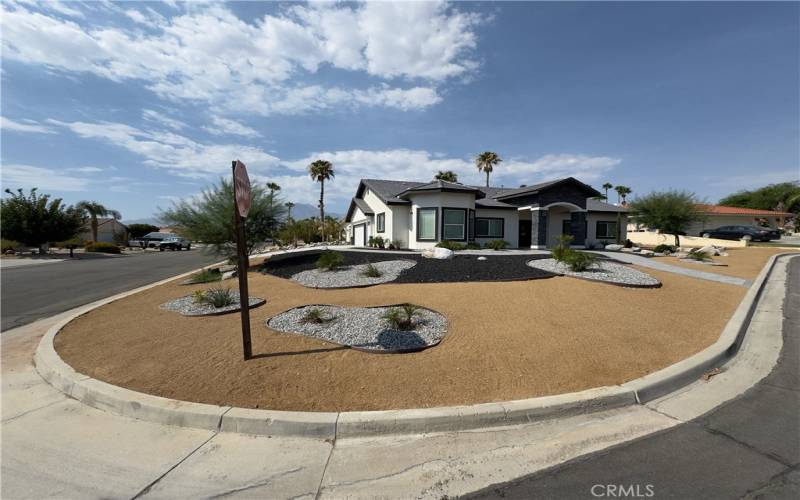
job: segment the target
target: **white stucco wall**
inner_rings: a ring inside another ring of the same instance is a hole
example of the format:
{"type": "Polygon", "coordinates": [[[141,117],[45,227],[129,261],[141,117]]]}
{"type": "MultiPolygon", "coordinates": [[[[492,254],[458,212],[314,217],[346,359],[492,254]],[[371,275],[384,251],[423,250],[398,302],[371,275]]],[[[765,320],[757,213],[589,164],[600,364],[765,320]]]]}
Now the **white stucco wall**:
{"type": "Polygon", "coordinates": [[[414,194],[409,198],[412,204],[410,218],[408,226],[407,237],[409,244],[409,248],[416,249],[432,248],[441,240],[442,219],[442,213],[441,208],[459,208],[474,209],[474,194],[449,193],[445,192],[414,194]],[[416,222],[417,212],[419,208],[428,208],[435,207],[439,209],[437,213],[437,237],[436,241],[427,241],[421,242],[416,240],[416,222]]]}
{"type": "MultiPolygon", "coordinates": [[[[518,239],[519,235],[519,212],[516,210],[508,210],[488,209],[478,208],[476,211],[476,217],[483,217],[500,218],[504,219],[504,236],[502,239],[508,242],[509,246],[513,248],[517,248],[519,243],[518,239]]],[[[476,238],[476,242],[482,245],[496,238],[476,238]]]]}

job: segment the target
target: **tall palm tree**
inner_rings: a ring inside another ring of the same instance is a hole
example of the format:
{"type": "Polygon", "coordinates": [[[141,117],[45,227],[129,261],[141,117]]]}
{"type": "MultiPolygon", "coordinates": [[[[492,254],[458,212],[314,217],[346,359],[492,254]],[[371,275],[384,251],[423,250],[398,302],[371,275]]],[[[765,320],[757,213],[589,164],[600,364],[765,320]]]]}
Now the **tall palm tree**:
{"type": "Polygon", "coordinates": [[[632,192],[631,188],[627,187],[628,186],[619,185],[614,188],[618,195],[618,203],[620,204],[625,203],[626,197],[626,196],[632,192]]]}
{"type": "Polygon", "coordinates": [[[446,171],[442,171],[440,170],[434,177],[435,180],[439,180],[456,183],[458,182],[458,175],[454,172],[450,170],[446,171]]]}
{"type": "Polygon", "coordinates": [[[320,197],[319,201],[321,234],[323,243],[325,240],[325,230],[324,223],[325,219],[324,214],[324,184],[326,180],[332,180],[335,176],[333,166],[329,161],[323,160],[316,160],[310,164],[308,168],[310,176],[313,180],[320,183],[320,197]]]}
{"type": "Polygon", "coordinates": [[[291,211],[295,204],[291,202],[286,202],[285,205],[287,209],[287,220],[291,220],[291,211]]]}
{"type": "Polygon", "coordinates": [[[612,184],[609,182],[605,182],[602,186],[602,187],[604,190],[605,195],[605,199],[608,200],[608,193],[609,189],[613,188],[613,184],[612,184]]]}
{"type": "Polygon", "coordinates": [[[486,176],[486,187],[489,187],[489,178],[490,174],[493,170],[493,168],[503,161],[496,153],[487,151],[478,155],[475,159],[476,168],[480,171],[485,172],[486,176]]]}
{"type": "Polygon", "coordinates": [[[90,218],[90,222],[92,234],[92,240],[96,243],[98,236],[98,217],[106,217],[110,216],[117,220],[121,219],[121,213],[115,210],[106,208],[105,206],[95,201],[82,201],[76,204],[76,208],[88,214],[90,218]]]}

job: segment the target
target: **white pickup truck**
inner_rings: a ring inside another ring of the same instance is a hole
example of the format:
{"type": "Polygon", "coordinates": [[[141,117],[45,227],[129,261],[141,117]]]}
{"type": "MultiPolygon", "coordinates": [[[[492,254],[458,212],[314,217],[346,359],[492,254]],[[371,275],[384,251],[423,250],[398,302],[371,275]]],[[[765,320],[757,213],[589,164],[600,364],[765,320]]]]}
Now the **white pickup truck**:
{"type": "Polygon", "coordinates": [[[132,246],[139,246],[143,248],[157,248],[161,251],[168,250],[174,250],[191,249],[191,241],[185,239],[173,233],[159,232],[152,232],[138,239],[132,240],[128,243],[132,246]]]}

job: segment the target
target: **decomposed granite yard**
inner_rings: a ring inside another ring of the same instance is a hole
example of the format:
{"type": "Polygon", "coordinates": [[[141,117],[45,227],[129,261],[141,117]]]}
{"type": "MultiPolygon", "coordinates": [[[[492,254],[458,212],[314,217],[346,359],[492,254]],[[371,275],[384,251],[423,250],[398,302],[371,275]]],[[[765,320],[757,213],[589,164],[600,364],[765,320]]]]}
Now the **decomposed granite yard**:
{"type": "Polygon", "coordinates": [[[239,314],[192,318],[158,308],[163,302],[203,289],[203,285],[182,286],[176,281],[111,303],[70,322],[55,339],[56,351],[77,371],[107,382],[146,393],[189,401],[263,409],[333,411],[419,408],[528,398],[621,383],[668,366],[713,344],[747,289],[638,267],[664,283],[659,289],[630,289],[566,277],[503,282],[407,283],[382,284],[367,288],[324,290],[308,288],[285,278],[253,272],[248,276],[251,295],[266,298],[267,304],[251,311],[254,360],[242,361],[239,314]],[[362,352],[313,338],[273,331],[265,325],[270,317],[294,307],[310,304],[353,306],[377,306],[411,302],[442,313],[448,320],[447,335],[439,345],[417,353],[381,354],[362,352]]]}

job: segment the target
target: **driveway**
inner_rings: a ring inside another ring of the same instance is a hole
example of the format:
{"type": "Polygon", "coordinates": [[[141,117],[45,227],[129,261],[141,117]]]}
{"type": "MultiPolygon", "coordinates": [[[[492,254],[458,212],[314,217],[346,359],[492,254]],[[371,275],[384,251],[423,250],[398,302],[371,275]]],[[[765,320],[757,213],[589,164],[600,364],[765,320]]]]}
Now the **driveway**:
{"type": "Polygon", "coordinates": [[[67,260],[40,265],[13,267],[3,267],[0,275],[2,315],[0,330],[5,331],[73,308],[112,295],[219,261],[220,257],[208,254],[199,249],[179,252],[150,252],[141,254],[99,258],[67,260]]]}

